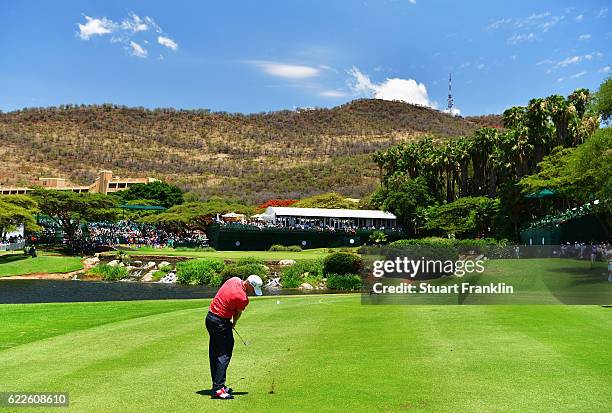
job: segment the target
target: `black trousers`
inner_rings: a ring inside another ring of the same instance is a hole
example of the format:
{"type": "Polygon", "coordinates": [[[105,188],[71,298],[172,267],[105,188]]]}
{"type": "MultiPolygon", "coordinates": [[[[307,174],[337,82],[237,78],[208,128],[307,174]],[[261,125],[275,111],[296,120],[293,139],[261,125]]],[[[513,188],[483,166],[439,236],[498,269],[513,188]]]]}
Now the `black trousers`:
{"type": "Polygon", "coordinates": [[[230,362],[234,345],[234,341],[231,322],[227,319],[217,316],[209,311],[206,317],[205,324],[210,337],[209,344],[209,359],[212,382],[212,390],[215,391],[220,389],[225,386],[226,378],[226,372],[230,362]]]}

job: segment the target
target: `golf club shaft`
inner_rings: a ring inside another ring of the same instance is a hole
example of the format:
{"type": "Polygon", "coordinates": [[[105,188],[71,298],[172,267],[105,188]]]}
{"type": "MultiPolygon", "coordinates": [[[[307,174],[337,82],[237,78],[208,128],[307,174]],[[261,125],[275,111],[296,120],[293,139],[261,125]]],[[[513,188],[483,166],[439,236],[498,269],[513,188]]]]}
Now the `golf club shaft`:
{"type": "Polygon", "coordinates": [[[236,333],[241,340],[246,347],[247,345],[247,344],[245,340],[244,340],[240,334],[235,328],[235,327],[233,328],[236,333]]]}

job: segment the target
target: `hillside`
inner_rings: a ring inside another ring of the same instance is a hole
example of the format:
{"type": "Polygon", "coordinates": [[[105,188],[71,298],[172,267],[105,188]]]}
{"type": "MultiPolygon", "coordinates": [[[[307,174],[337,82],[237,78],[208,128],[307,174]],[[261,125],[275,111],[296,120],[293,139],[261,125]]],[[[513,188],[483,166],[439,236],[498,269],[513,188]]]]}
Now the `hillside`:
{"type": "Polygon", "coordinates": [[[282,197],[299,197],[332,190],[357,198],[376,188],[378,172],[370,156],[376,150],[426,135],[442,139],[471,133],[482,124],[455,117],[427,108],[396,102],[368,99],[361,99],[330,109],[303,109],[246,115],[194,110],[128,108],[109,104],[88,106],[68,105],[57,108],[35,108],[0,114],[0,155],[4,161],[0,164],[0,185],[33,184],[40,175],[68,177],[75,184],[91,183],[99,169],[110,169],[119,176],[151,176],[163,179],[204,196],[219,195],[253,201],[282,197]]]}

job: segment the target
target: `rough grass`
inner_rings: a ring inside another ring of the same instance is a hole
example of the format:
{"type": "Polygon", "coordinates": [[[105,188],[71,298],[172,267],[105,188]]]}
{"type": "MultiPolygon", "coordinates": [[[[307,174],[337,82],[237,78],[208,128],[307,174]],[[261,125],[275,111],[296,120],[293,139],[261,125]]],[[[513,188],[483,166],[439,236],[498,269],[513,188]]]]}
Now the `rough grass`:
{"type": "Polygon", "coordinates": [[[299,260],[323,258],[328,254],[328,248],[302,250],[301,252],[283,251],[204,251],[195,249],[191,250],[175,250],[171,248],[161,248],[143,247],[125,251],[129,255],[143,255],[166,256],[179,256],[199,258],[215,258],[233,260],[248,257],[256,257],[265,260],[279,260],[288,259],[299,260]]]}
{"type": "Polygon", "coordinates": [[[0,277],[8,276],[23,275],[39,273],[62,273],[80,270],[83,268],[80,257],[76,257],[56,255],[49,255],[39,252],[37,258],[31,258],[25,255],[21,252],[0,255],[0,277]]]}
{"type": "MultiPolygon", "coordinates": [[[[207,356],[207,337],[203,322],[208,300],[9,305],[0,306],[0,364],[3,370],[0,391],[69,391],[71,404],[65,411],[86,412],[120,411],[139,412],[190,412],[194,411],[255,412],[293,411],[298,412],[405,412],[510,412],[607,412],[612,402],[612,352],[612,309],[593,306],[391,306],[360,305],[359,295],[327,296],[253,297],[237,328],[251,344],[245,348],[237,338],[227,382],[239,393],[232,402],[212,400],[204,393],[210,386],[207,356]]],[[[23,412],[41,410],[22,408],[23,412]]]]}

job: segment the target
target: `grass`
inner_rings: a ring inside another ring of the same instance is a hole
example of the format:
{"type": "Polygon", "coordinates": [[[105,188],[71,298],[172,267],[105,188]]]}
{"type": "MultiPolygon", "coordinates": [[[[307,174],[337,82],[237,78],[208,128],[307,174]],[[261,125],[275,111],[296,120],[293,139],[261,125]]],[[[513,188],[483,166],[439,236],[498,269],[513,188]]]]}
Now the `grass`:
{"type": "Polygon", "coordinates": [[[179,256],[199,258],[239,259],[246,257],[256,257],[265,260],[278,260],[289,259],[298,260],[315,259],[325,257],[328,253],[328,248],[314,249],[308,249],[300,252],[280,251],[204,251],[195,249],[189,250],[177,250],[170,248],[161,248],[143,247],[125,251],[129,255],[144,255],[167,256],[179,256]]]}
{"type": "MultiPolygon", "coordinates": [[[[3,370],[0,391],[69,391],[71,405],[65,411],[80,412],[125,411],[134,412],[162,411],[167,412],[217,411],[230,412],[320,411],[391,412],[512,412],[607,412],[612,402],[612,358],[609,344],[612,340],[612,309],[594,306],[457,306],[361,305],[358,294],[254,298],[238,324],[239,331],[251,344],[246,348],[237,338],[227,383],[240,393],[232,402],[212,400],[203,393],[210,385],[207,356],[207,337],[203,321],[209,300],[119,302],[11,305],[0,306],[0,364],[3,370]]],[[[22,408],[23,412],[41,410],[22,408]]]]}
{"type": "Polygon", "coordinates": [[[42,252],[38,252],[38,256],[34,258],[24,255],[22,251],[13,253],[0,255],[0,277],[8,276],[23,275],[39,273],[62,273],[80,270],[83,268],[80,257],[76,257],[59,255],[53,255],[42,252]]]}

